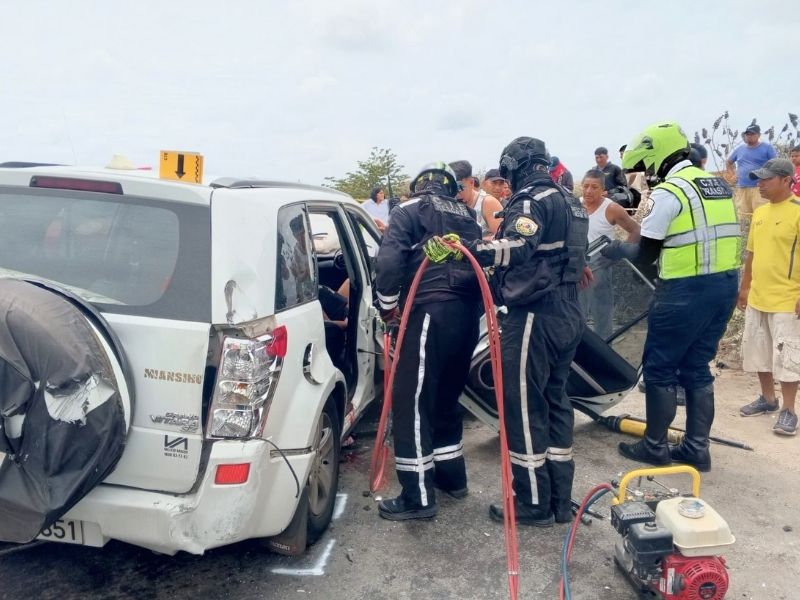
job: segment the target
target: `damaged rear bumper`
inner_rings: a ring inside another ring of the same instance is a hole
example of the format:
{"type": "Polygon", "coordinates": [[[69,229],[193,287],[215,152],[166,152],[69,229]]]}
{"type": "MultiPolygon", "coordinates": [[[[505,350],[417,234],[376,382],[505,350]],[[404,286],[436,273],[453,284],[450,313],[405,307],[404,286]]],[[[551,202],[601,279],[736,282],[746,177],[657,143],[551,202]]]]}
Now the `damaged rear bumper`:
{"type": "MultiPolygon", "coordinates": [[[[102,546],[111,538],[171,555],[179,551],[201,554],[206,550],[251,538],[270,537],[283,531],[291,520],[297,505],[295,480],[285,461],[262,440],[244,441],[218,441],[214,443],[201,485],[191,494],[178,495],[133,489],[119,486],[99,485],[66,514],[63,518],[84,521],[84,530],[95,532],[84,540],[85,545],[102,546]],[[235,485],[217,485],[214,480],[218,465],[250,463],[250,474],[246,483],[235,485]]],[[[309,450],[289,452],[286,456],[301,483],[306,481],[314,453],[309,450]]]]}

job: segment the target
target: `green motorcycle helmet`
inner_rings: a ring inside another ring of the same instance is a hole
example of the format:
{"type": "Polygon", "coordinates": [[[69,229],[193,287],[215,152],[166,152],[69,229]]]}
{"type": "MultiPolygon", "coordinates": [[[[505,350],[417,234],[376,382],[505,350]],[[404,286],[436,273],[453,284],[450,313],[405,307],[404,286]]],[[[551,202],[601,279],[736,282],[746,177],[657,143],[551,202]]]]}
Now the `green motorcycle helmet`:
{"type": "Polygon", "coordinates": [[[622,158],[622,167],[625,171],[632,172],[644,171],[647,175],[663,179],[672,166],[689,156],[690,148],[688,139],[679,125],[674,122],[656,123],[646,128],[628,144],[622,158]]]}

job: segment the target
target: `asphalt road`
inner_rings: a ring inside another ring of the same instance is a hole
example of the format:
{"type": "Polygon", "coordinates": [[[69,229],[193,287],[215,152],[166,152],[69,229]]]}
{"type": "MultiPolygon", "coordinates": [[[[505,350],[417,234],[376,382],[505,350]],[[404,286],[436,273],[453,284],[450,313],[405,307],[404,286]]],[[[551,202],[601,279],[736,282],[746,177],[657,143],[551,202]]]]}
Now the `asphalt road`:
{"type": "MultiPolygon", "coordinates": [[[[488,504],[499,499],[498,441],[494,433],[475,421],[467,421],[465,436],[471,494],[464,500],[440,498],[440,513],[433,521],[391,523],[378,518],[374,499],[364,496],[372,437],[361,436],[361,447],[344,461],[335,521],[327,534],[302,557],[287,558],[273,555],[250,541],[195,556],[183,553],[171,558],[114,541],[99,549],[46,543],[26,549],[3,546],[0,550],[0,599],[177,599],[188,598],[282,599],[311,597],[336,600],[459,599],[508,598],[502,526],[488,520],[488,504]]],[[[727,555],[732,583],[728,598],[794,598],[800,554],[795,534],[782,528],[796,516],[796,500],[800,487],[796,474],[780,487],[780,493],[770,493],[768,487],[781,472],[768,458],[715,446],[715,470],[704,479],[704,496],[730,523],[739,540],[727,555]]],[[[579,532],[571,573],[574,599],[612,598],[622,600],[637,598],[611,560],[616,534],[607,521],[596,521],[579,532]]],[[[566,526],[559,525],[547,530],[524,528],[519,530],[521,598],[558,598],[559,553],[566,526]]],[[[580,497],[594,485],[635,466],[618,458],[615,447],[619,437],[578,418],[575,448],[578,455],[575,494],[580,497]]],[[[628,400],[637,409],[642,398],[628,400]]],[[[600,512],[608,513],[607,501],[600,512]]]]}

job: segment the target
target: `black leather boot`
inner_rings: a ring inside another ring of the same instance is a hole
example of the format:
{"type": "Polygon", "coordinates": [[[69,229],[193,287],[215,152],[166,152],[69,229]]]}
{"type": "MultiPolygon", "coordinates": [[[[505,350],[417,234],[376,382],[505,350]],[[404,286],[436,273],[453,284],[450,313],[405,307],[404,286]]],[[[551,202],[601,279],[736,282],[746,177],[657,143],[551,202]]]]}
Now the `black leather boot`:
{"type": "Polygon", "coordinates": [[[640,441],[635,443],[619,443],[619,452],[628,459],[659,466],[670,464],[672,460],[667,440],[668,428],[675,416],[677,407],[676,389],[674,386],[664,387],[646,384],[646,420],[647,424],[644,438],[640,441]]]}
{"type": "MultiPolygon", "coordinates": [[[[517,501],[515,503],[515,519],[517,524],[543,528],[552,527],[555,521],[554,516],[549,507],[545,507],[534,505],[527,505],[517,501]]],[[[502,523],[504,522],[504,508],[503,504],[498,503],[490,505],[489,513],[492,520],[502,523]]]]}
{"type": "Polygon", "coordinates": [[[431,518],[436,516],[438,511],[438,506],[434,503],[424,507],[408,501],[402,494],[396,498],[383,500],[379,503],[378,508],[379,516],[387,520],[396,521],[431,518]]]}
{"type": "Polygon", "coordinates": [[[691,465],[701,472],[711,471],[711,459],[709,449],[709,435],[715,413],[713,384],[705,387],[692,390],[686,390],[686,405],[687,415],[686,432],[681,443],[670,447],[671,458],[675,462],[691,465]]]}

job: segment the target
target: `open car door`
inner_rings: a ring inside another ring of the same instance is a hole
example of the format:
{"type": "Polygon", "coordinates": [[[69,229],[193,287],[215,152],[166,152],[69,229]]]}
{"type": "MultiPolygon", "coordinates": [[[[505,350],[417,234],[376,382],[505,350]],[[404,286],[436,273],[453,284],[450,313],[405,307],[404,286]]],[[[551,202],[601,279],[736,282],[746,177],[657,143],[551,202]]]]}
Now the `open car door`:
{"type": "MultiPolygon", "coordinates": [[[[642,353],[647,332],[647,316],[654,289],[652,283],[628,260],[610,261],[600,255],[600,250],[610,242],[608,238],[601,237],[590,245],[587,253],[588,263],[593,272],[610,271],[613,293],[612,310],[612,333],[606,340],[595,332],[593,321],[588,321],[571,367],[566,389],[574,408],[594,418],[619,403],[638,382],[641,372],[642,353]]],[[[498,431],[498,416],[486,329],[484,318],[481,325],[481,336],[473,356],[468,382],[460,400],[462,405],[484,423],[498,431]]]]}

